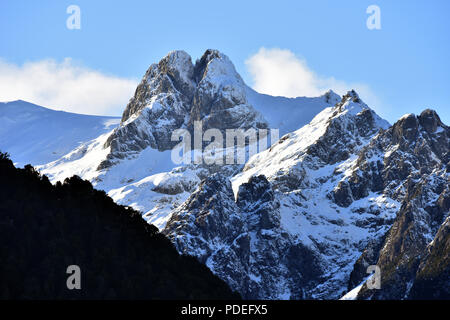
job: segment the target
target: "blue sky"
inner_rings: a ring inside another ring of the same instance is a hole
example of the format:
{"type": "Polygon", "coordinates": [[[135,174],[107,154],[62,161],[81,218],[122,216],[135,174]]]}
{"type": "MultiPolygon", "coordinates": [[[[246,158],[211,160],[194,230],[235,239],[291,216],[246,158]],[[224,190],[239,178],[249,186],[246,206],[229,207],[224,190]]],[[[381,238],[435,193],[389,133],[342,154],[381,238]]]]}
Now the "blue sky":
{"type": "MultiPolygon", "coordinates": [[[[405,113],[418,113],[427,107],[436,109],[445,123],[450,124],[450,18],[450,1],[397,0],[393,1],[369,0],[317,1],[160,1],[84,1],[80,0],[62,1],[48,1],[2,0],[0,4],[0,58],[3,64],[20,68],[25,64],[51,59],[62,64],[65,58],[71,58],[71,64],[117,80],[127,79],[126,86],[131,87],[141,78],[150,64],[156,62],[172,49],[183,49],[196,59],[208,48],[216,48],[228,55],[248,85],[255,85],[255,75],[250,72],[247,61],[263,48],[286,50],[305,63],[309,71],[321,78],[335,78],[342,84],[360,84],[368,88],[373,96],[366,99],[381,116],[392,122],[405,113]],[[66,29],[67,8],[72,3],[81,8],[81,30],[66,29]],[[368,30],[366,8],[373,3],[381,8],[381,30],[368,30]]],[[[118,113],[118,109],[105,109],[92,111],[92,113],[118,113]]],[[[57,104],[63,104],[64,100],[59,99],[57,104]]]]}

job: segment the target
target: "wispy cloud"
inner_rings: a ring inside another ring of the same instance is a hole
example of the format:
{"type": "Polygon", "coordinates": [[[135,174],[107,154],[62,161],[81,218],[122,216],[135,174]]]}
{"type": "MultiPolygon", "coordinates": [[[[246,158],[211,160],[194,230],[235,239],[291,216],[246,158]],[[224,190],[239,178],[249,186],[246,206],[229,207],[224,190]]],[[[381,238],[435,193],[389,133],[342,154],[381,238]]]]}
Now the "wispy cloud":
{"type": "Polygon", "coordinates": [[[0,101],[24,100],[48,107],[71,112],[101,115],[120,115],[134,91],[138,82],[134,79],[128,79],[104,74],[98,71],[74,64],[70,57],[61,62],[49,59],[35,62],[29,62],[22,65],[12,64],[0,59],[0,101]]]}
{"type": "Polygon", "coordinates": [[[254,83],[253,87],[256,91],[272,95],[291,97],[306,96],[318,96],[330,89],[342,95],[349,90],[354,89],[359,93],[362,99],[372,107],[375,108],[379,105],[379,101],[368,86],[362,83],[351,83],[331,77],[325,77],[317,74],[309,68],[306,61],[296,56],[292,51],[285,49],[273,48],[269,49],[265,48],[260,48],[258,52],[249,58],[246,62],[247,67],[253,78],[254,83]]]}

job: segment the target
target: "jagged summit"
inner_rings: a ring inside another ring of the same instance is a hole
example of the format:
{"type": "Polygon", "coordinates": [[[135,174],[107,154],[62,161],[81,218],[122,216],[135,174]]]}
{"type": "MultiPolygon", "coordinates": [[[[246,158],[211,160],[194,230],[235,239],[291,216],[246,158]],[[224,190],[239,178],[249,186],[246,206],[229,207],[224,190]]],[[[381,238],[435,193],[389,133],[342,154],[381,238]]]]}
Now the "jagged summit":
{"type": "Polygon", "coordinates": [[[425,109],[418,117],[419,122],[422,127],[429,133],[434,133],[438,130],[443,129],[448,127],[444,124],[443,124],[439,116],[435,110],[429,109],[425,109]]]}
{"type": "Polygon", "coordinates": [[[333,193],[336,203],[342,206],[347,206],[355,200],[365,197],[371,192],[383,192],[395,199],[404,198],[406,191],[402,185],[405,179],[418,179],[425,174],[446,165],[446,157],[450,148],[450,129],[440,121],[436,112],[427,109],[418,116],[411,114],[403,115],[393,126],[376,136],[361,152],[351,171],[339,184],[333,193]]]}
{"type": "Polygon", "coordinates": [[[355,90],[350,90],[343,96],[340,102],[336,104],[335,108],[340,112],[344,112],[348,111],[354,113],[352,114],[356,114],[366,109],[370,109],[367,104],[366,104],[361,100],[359,96],[355,90]]]}
{"type": "Polygon", "coordinates": [[[170,52],[157,63],[152,64],[147,71],[137,89],[135,95],[125,109],[122,118],[122,122],[126,122],[132,115],[140,111],[148,105],[143,102],[145,102],[161,93],[170,93],[177,91],[186,99],[185,103],[191,103],[197,86],[208,74],[215,71],[210,71],[211,67],[211,63],[222,66],[222,76],[231,77],[239,77],[236,72],[232,63],[225,55],[216,50],[209,49],[203,55],[194,65],[191,56],[183,50],[175,50],[170,52]]]}
{"type": "MultiPolygon", "coordinates": [[[[420,253],[432,239],[448,209],[449,131],[433,110],[426,110],[418,116],[410,115],[403,117],[392,126],[380,117],[352,89],[341,98],[331,90],[316,98],[299,97],[291,99],[260,94],[246,86],[227,56],[215,50],[208,50],[194,63],[187,53],[175,50],[149,68],[127,107],[122,123],[116,130],[99,138],[43,169],[54,180],[61,180],[68,174],[77,174],[94,182],[120,204],[129,205],[143,212],[145,219],[157,226],[172,240],[179,251],[195,256],[246,298],[270,299],[337,298],[366,279],[365,263],[375,264],[385,236],[398,244],[404,239],[388,233],[396,219],[400,230],[413,230],[407,237],[421,239],[419,251],[403,251],[404,256],[420,253]],[[171,132],[180,128],[191,130],[193,121],[203,121],[203,129],[278,128],[283,137],[267,149],[252,156],[245,165],[209,166],[205,164],[190,164],[176,165],[171,161],[171,132]]],[[[382,265],[396,254],[395,247],[389,247],[390,252],[379,260],[382,265]]]]}
{"type": "Polygon", "coordinates": [[[104,148],[110,148],[105,160],[97,167],[101,170],[109,167],[122,159],[135,155],[148,147],[162,151],[172,149],[177,142],[171,141],[171,134],[177,129],[186,129],[192,132],[195,121],[202,121],[203,130],[214,128],[224,132],[228,129],[255,129],[276,128],[285,134],[292,126],[296,129],[305,124],[305,118],[309,119],[325,107],[335,104],[340,97],[331,91],[318,98],[307,98],[300,100],[276,99],[250,91],[227,56],[217,50],[208,49],[193,65],[190,55],[183,51],[171,51],[158,63],[152,64],[145,74],[134,95],[124,110],[121,124],[107,139],[104,148]],[[289,110],[281,110],[287,104],[291,105],[289,110]],[[297,107],[305,104],[305,108],[297,107]],[[288,120],[280,119],[280,115],[288,120]],[[288,111],[289,115],[283,113],[288,111]]]}
{"type": "Polygon", "coordinates": [[[128,119],[134,115],[136,117],[143,109],[152,107],[151,101],[162,93],[173,97],[171,102],[180,102],[189,103],[193,96],[193,92],[195,88],[195,84],[193,80],[194,68],[192,64],[191,58],[185,51],[171,51],[165,57],[161,59],[159,63],[152,64],[146,72],[143,78],[137,88],[134,95],[124,110],[122,117],[122,124],[125,124],[128,119]]]}
{"type": "Polygon", "coordinates": [[[341,99],[341,97],[331,89],[329,89],[321,96],[324,97],[326,102],[331,104],[334,105],[341,99]]]}
{"type": "Polygon", "coordinates": [[[112,148],[106,160],[101,163],[100,169],[108,167],[120,159],[149,147],[162,151],[171,149],[176,143],[171,140],[171,133],[177,129],[183,128],[192,129],[193,122],[197,120],[204,120],[204,130],[212,127],[220,129],[231,128],[252,128],[267,127],[267,124],[260,113],[247,103],[245,92],[245,84],[236,71],[231,61],[223,54],[216,50],[207,50],[203,56],[193,65],[191,57],[185,51],[173,51],[168,54],[158,63],[150,66],[137,88],[134,96],[127,105],[122,117],[122,123],[111,135],[105,144],[105,148],[112,148]]]}
{"type": "Polygon", "coordinates": [[[445,131],[448,127],[442,122],[439,116],[435,110],[429,109],[425,109],[420,115],[416,116],[415,114],[411,113],[403,115],[394,125],[397,134],[406,138],[410,138],[414,139],[419,130],[422,128],[429,134],[445,131]],[[406,133],[407,130],[410,133],[406,133]]]}
{"type": "Polygon", "coordinates": [[[381,129],[389,128],[389,123],[381,118],[360,99],[354,91],[347,94],[333,107],[328,107],[321,112],[307,125],[282,137],[279,141],[269,149],[254,156],[247,162],[242,173],[235,178],[234,188],[236,193],[237,184],[256,174],[263,174],[277,186],[279,186],[284,190],[301,188],[308,180],[305,174],[305,168],[316,169],[328,165],[332,165],[346,160],[358,151],[381,129]]]}
{"type": "Polygon", "coordinates": [[[417,142],[423,141],[428,145],[437,158],[442,159],[442,158],[448,150],[448,147],[450,135],[449,136],[450,129],[440,119],[436,111],[429,109],[425,109],[420,115],[408,114],[400,118],[392,127],[392,142],[399,145],[402,150],[418,145],[418,148],[423,148],[423,144],[417,144],[417,142]]]}
{"type": "Polygon", "coordinates": [[[221,64],[222,70],[230,76],[237,77],[241,78],[236,71],[234,66],[230,59],[224,54],[217,50],[213,49],[207,49],[200,59],[197,60],[194,67],[194,77],[197,83],[198,83],[209,73],[211,68],[210,64],[213,60],[216,66],[221,64]]]}
{"type": "Polygon", "coordinates": [[[167,54],[158,64],[159,68],[164,72],[164,70],[168,74],[172,74],[176,75],[187,83],[192,82],[194,74],[194,67],[192,64],[192,60],[190,55],[184,51],[180,50],[175,50],[177,51],[172,51],[167,54]]]}
{"type": "Polygon", "coordinates": [[[49,165],[47,173],[55,179],[62,180],[73,173],[95,181],[109,180],[108,176],[121,176],[125,174],[118,169],[116,174],[104,174],[113,167],[123,163],[123,167],[127,166],[127,160],[140,162],[139,158],[152,154],[152,159],[156,157],[157,164],[140,164],[141,170],[133,170],[133,178],[114,178],[114,183],[108,183],[106,189],[112,185],[117,186],[126,181],[140,180],[151,172],[155,173],[161,168],[169,171],[175,167],[170,158],[170,151],[177,142],[171,140],[172,133],[178,129],[192,130],[194,121],[202,121],[203,132],[212,127],[223,131],[229,129],[269,128],[278,129],[281,135],[294,131],[310,122],[312,118],[324,109],[335,105],[342,98],[331,91],[321,96],[311,98],[303,97],[295,98],[275,97],[257,92],[246,85],[227,56],[219,51],[209,49],[194,64],[188,53],[179,50],[170,52],[158,62],[149,67],[125,109],[119,126],[106,135],[102,135],[93,141],[87,142],[69,154],[49,165]],[[70,164],[74,170],[66,169],[70,164]]]}

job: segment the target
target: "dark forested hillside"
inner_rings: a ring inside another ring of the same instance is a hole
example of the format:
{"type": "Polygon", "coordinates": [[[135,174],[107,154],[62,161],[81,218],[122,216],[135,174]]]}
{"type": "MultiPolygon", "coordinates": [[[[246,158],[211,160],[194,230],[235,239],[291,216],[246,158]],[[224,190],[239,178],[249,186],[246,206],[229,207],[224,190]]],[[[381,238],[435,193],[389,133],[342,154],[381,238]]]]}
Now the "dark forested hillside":
{"type": "Polygon", "coordinates": [[[239,297],[230,290],[227,285],[192,257],[180,256],[169,241],[152,225],[147,224],[138,212],[126,207],[115,204],[104,192],[95,190],[90,183],[75,176],[53,186],[45,176],[41,176],[31,165],[21,169],[16,168],[6,154],[0,153],[0,299],[230,299],[239,297]],[[69,290],[65,284],[69,276],[66,272],[68,265],[78,265],[81,270],[81,289],[69,290]]]}

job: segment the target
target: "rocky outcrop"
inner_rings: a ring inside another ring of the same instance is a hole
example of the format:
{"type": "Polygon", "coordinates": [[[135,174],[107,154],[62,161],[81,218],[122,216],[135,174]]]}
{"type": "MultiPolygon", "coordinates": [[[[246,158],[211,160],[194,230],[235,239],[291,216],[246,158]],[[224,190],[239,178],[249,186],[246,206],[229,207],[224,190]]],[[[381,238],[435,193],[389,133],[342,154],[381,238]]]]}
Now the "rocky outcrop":
{"type": "MultiPolygon", "coordinates": [[[[434,281],[439,281],[438,278],[450,268],[448,256],[449,253],[441,248],[442,242],[447,235],[448,221],[443,222],[448,215],[450,208],[449,204],[450,200],[449,191],[450,179],[440,179],[434,176],[433,179],[425,179],[419,183],[405,199],[394,223],[387,235],[382,247],[378,253],[378,258],[375,264],[380,267],[381,275],[381,290],[369,290],[364,286],[358,295],[360,299],[403,299],[417,297],[421,294],[411,290],[418,280],[417,289],[423,282],[430,267],[431,252],[439,262],[439,268],[434,271],[436,276],[427,275],[434,281]],[[434,238],[440,247],[433,253],[434,238]],[[435,255],[438,251],[442,254],[438,259],[435,255]],[[442,191],[436,194],[437,189],[442,191]]],[[[441,296],[447,289],[434,289],[438,290],[429,298],[441,296]]]]}
{"type": "Polygon", "coordinates": [[[130,101],[123,113],[121,124],[107,140],[105,147],[111,147],[111,155],[120,158],[130,151],[138,151],[148,147],[160,150],[167,150],[175,144],[170,140],[172,130],[183,127],[186,121],[186,116],[190,111],[196,84],[194,80],[194,68],[189,55],[183,51],[172,51],[157,64],[150,66],[137,88],[134,96],[130,101]]]}
{"type": "MultiPolygon", "coordinates": [[[[243,175],[248,176],[263,172],[274,186],[281,191],[285,192],[313,186],[325,181],[317,182],[308,178],[307,170],[316,170],[329,166],[337,166],[359,152],[379,130],[389,128],[389,123],[382,119],[361,100],[355,91],[349,91],[338,104],[321,112],[307,125],[294,132],[288,134],[284,136],[268,150],[249,160],[245,165],[243,175]]],[[[336,177],[341,173],[335,172],[336,177]]]]}
{"type": "Polygon", "coordinates": [[[276,299],[291,298],[298,299],[305,298],[307,291],[320,276],[320,259],[308,248],[291,237],[281,229],[279,209],[280,205],[267,179],[263,176],[254,177],[240,187],[235,201],[229,180],[221,175],[217,174],[207,178],[182,206],[174,212],[163,232],[172,240],[179,251],[193,255],[203,262],[216,274],[223,279],[233,288],[241,293],[246,299],[276,299]]]}
{"type": "MultiPolygon", "coordinates": [[[[364,273],[368,265],[377,265],[381,271],[381,290],[371,290],[364,284],[358,295],[358,299],[403,299],[419,297],[420,293],[410,290],[420,287],[421,271],[425,269],[430,244],[449,213],[449,192],[450,178],[448,172],[448,153],[450,149],[450,128],[442,123],[435,111],[427,109],[418,116],[410,114],[404,116],[389,129],[378,134],[360,153],[349,175],[342,179],[333,191],[333,200],[342,207],[348,206],[356,200],[366,197],[372,192],[376,192],[401,202],[401,206],[393,225],[384,237],[378,239],[368,246],[355,264],[349,283],[349,289],[355,287],[368,275],[364,273]]],[[[443,260],[443,271],[448,265],[444,253],[443,260]]],[[[437,290],[434,296],[440,296],[443,291],[437,290]]]]}
{"type": "Polygon", "coordinates": [[[227,56],[216,50],[207,50],[202,57],[193,66],[190,55],[183,51],[172,51],[158,63],[150,66],[137,88],[134,96],[128,104],[122,116],[121,124],[108,138],[104,146],[110,149],[107,159],[100,164],[99,169],[105,169],[119,160],[133,155],[148,147],[162,151],[172,149],[179,141],[171,141],[171,135],[177,129],[188,129],[193,137],[194,121],[202,121],[202,132],[212,127],[221,130],[240,128],[246,130],[252,128],[256,129],[268,128],[268,124],[261,114],[254,109],[247,101],[246,94],[246,86],[227,56]]]}
{"type": "MultiPolygon", "coordinates": [[[[354,91],[349,91],[335,106],[329,105],[339,98],[331,91],[320,97],[290,99],[261,95],[247,88],[227,57],[216,50],[208,50],[194,65],[187,54],[179,51],[173,52],[149,69],[123,114],[121,125],[107,139],[104,135],[50,166],[51,172],[60,177],[66,172],[70,162],[75,163],[73,172],[95,181],[119,203],[133,206],[144,212],[144,217],[156,225],[171,239],[179,252],[195,256],[245,298],[256,299],[336,299],[367,279],[367,267],[376,263],[382,270],[382,290],[374,291],[363,285],[358,297],[376,299],[402,299],[427,296],[431,286],[444,285],[447,272],[447,229],[441,226],[449,213],[450,133],[434,111],[427,109],[418,116],[408,114],[391,126],[366,105],[354,91]],[[174,129],[183,128],[192,131],[195,121],[203,121],[203,132],[209,128],[226,129],[267,128],[268,121],[288,130],[284,136],[266,150],[251,157],[245,165],[219,165],[191,164],[178,167],[171,166],[169,153],[160,151],[172,149],[174,142],[169,140],[174,129]],[[312,109],[308,125],[300,121],[305,115],[304,109],[312,109]]],[[[444,297],[446,291],[438,289],[432,297],[444,297]]]]}
{"type": "Polygon", "coordinates": [[[350,175],[344,178],[333,191],[332,196],[335,202],[339,205],[345,207],[349,205],[354,201],[365,197],[371,192],[381,192],[397,200],[402,200],[411,187],[415,185],[417,180],[437,170],[448,166],[448,154],[450,150],[450,128],[444,125],[433,110],[425,110],[419,117],[410,114],[403,117],[390,128],[376,136],[360,153],[350,175]]]}
{"type": "Polygon", "coordinates": [[[381,129],[389,125],[383,122],[376,113],[363,103],[356,92],[353,90],[347,93],[342,99],[333,109],[333,114],[329,119],[327,125],[326,132],[307,149],[307,153],[325,164],[335,164],[347,159],[356,152],[375,134],[381,129]]]}
{"type": "Polygon", "coordinates": [[[236,71],[232,63],[227,57],[216,50],[207,50],[200,60],[195,64],[195,77],[198,83],[193,99],[192,104],[189,122],[189,128],[193,128],[193,121],[202,121],[205,129],[212,128],[216,128],[222,131],[229,129],[239,128],[245,130],[251,128],[267,128],[268,124],[263,118],[247,101],[245,84],[240,76],[236,71]]]}

